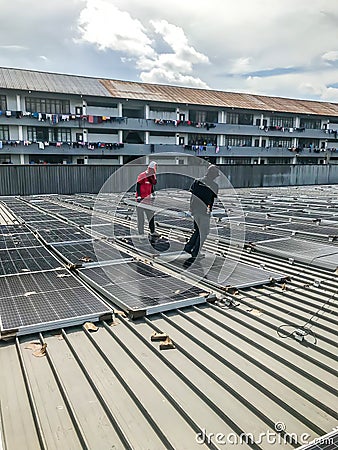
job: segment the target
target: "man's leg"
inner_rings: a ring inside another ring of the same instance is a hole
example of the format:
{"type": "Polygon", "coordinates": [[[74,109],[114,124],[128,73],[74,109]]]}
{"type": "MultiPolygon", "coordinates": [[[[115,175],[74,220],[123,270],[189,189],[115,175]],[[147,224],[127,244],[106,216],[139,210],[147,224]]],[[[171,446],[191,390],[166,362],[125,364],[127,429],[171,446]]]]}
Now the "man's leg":
{"type": "Polygon", "coordinates": [[[185,251],[192,254],[194,253],[194,249],[199,238],[199,232],[197,223],[195,218],[194,223],[194,231],[191,236],[189,240],[186,244],[184,248],[184,252],[185,251]]]}
{"type": "Polygon", "coordinates": [[[136,209],[137,215],[137,219],[138,233],[140,234],[144,234],[144,210],[141,206],[137,205],[136,209]]]}
{"type": "Polygon", "coordinates": [[[149,222],[149,228],[151,233],[153,233],[155,232],[155,228],[154,213],[153,211],[146,209],[145,208],[145,213],[149,222]]]}
{"type": "Polygon", "coordinates": [[[201,215],[199,219],[199,233],[200,239],[198,253],[202,250],[203,245],[210,231],[210,215],[201,215]]]}

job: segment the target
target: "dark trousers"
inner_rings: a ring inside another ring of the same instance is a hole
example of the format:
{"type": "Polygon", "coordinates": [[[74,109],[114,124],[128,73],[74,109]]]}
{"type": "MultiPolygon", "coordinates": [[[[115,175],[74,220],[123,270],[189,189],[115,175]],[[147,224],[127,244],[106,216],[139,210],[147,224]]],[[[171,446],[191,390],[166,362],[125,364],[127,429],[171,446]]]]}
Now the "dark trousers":
{"type": "Polygon", "coordinates": [[[194,217],[194,231],[189,240],[186,244],[184,249],[189,253],[191,253],[193,257],[197,256],[201,250],[204,243],[209,233],[210,229],[210,214],[196,214],[192,217],[194,217]]]}
{"type": "Polygon", "coordinates": [[[143,208],[139,205],[137,205],[137,219],[138,233],[143,235],[144,231],[144,217],[146,216],[148,220],[150,232],[153,233],[155,232],[154,212],[148,209],[144,208],[143,208]]]}

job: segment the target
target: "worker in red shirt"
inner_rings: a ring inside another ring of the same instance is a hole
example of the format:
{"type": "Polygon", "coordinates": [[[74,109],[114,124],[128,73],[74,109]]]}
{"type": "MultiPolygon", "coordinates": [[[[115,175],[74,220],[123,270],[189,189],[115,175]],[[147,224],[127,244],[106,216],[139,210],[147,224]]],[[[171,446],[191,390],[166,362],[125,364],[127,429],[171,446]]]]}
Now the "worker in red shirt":
{"type": "Polygon", "coordinates": [[[155,161],[151,161],[145,171],[139,174],[136,185],[136,198],[138,203],[141,203],[136,207],[137,213],[138,234],[144,235],[144,218],[145,214],[148,220],[150,232],[151,237],[159,237],[160,235],[155,230],[154,212],[150,209],[144,208],[143,209],[142,204],[146,206],[151,204],[151,201],[154,196],[154,187],[157,182],[156,176],[157,164],[155,161]]]}

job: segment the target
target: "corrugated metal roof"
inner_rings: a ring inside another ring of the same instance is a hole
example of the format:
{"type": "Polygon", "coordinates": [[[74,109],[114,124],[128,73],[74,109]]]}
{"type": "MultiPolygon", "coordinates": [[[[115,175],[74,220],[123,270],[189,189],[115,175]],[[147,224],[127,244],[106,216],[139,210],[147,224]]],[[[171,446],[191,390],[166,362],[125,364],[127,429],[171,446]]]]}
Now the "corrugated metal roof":
{"type": "Polygon", "coordinates": [[[0,87],[8,89],[25,90],[44,92],[87,95],[100,96],[108,96],[110,95],[100,82],[95,78],[62,74],[35,71],[29,70],[6,68],[0,68],[0,87]]]}
{"type": "Polygon", "coordinates": [[[0,88],[87,95],[92,96],[110,96],[114,98],[173,103],[179,105],[183,104],[212,106],[220,108],[231,108],[272,112],[333,116],[338,116],[338,103],[303,100],[221,91],[206,89],[201,89],[155,84],[89,77],[9,68],[0,68],[0,88]]]}
{"type": "MultiPolygon", "coordinates": [[[[247,288],[227,295],[240,304],[234,309],[210,304],[176,310],[133,321],[117,314],[115,323],[100,321],[96,332],[89,332],[84,326],[17,338],[14,342],[0,342],[0,442],[6,450],[48,448],[96,449],[123,448],[142,450],[210,448],[219,449],[232,445],[241,448],[268,449],[273,447],[289,449],[295,447],[285,433],[294,433],[300,445],[330,431],[336,425],[337,373],[336,341],[337,333],[337,273],[297,262],[290,265],[286,259],[254,251],[241,254],[241,262],[257,265],[264,264],[267,269],[289,274],[291,281],[285,288],[278,283],[256,288],[247,288]],[[313,333],[304,344],[287,337],[289,327],[280,337],[276,332],[283,323],[294,329],[304,324],[312,315],[311,328],[313,333]],[[176,349],[163,351],[149,338],[154,331],[167,333],[175,343],[176,349]],[[47,344],[46,357],[36,358],[26,346],[33,341],[47,344]],[[256,442],[251,445],[238,445],[241,433],[251,434],[256,442]],[[203,429],[210,438],[203,441],[203,429]],[[274,445],[267,437],[276,439],[274,445]],[[277,428],[283,433],[274,435],[277,428]]],[[[239,190],[243,197],[263,199],[273,208],[276,201],[291,203],[305,191],[298,187],[293,189],[239,190]],[[277,196],[269,200],[266,196],[274,192],[277,196]]],[[[323,206],[329,196],[334,210],[335,191],[311,189],[323,206]]],[[[233,257],[240,256],[233,248],[233,257]]]]}

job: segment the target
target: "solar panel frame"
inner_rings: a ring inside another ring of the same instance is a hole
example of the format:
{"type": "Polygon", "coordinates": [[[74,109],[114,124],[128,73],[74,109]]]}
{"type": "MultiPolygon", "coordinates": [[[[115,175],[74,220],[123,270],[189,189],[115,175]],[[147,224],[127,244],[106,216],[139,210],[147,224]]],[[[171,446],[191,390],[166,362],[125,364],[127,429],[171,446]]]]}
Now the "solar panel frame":
{"type": "Polygon", "coordinates": [[[209,294],[206,289],[202,289],[195,286],[191,283],[172,276],[160,270],[138,261],[127,263],[127,262],[111,266],[78,269],[80,276],[96,289],[125,311],[132,317],[154,314],[159,312],[195,304],[205,303],[209,294]],[[162,295],[161,299],[156,299],[159,293],[162,295]],[[108,270],[111,276],[106,275],[108,270]],[[134,277],[136,272],[139,277],[134,277]],[[125,290],[123,286],[127,287],[125,290]],[[141,291],[142,294],[138,296],[141,291]]]}
{"type": "Polygon", "coordinates": [[[243,288],[268,284],[273,279],[277,281],[285,279],[286,275],[282,273],[263,269],[255,266],[219,256],[212,255],[207,253],[205,257],[201,260],[197,260],[190,265],[186,265],[187,259],[189,262],[189,257],[184,259],[178,258],[168,264],[180,273],[184,272],[185,276],[189,276],[199,281],[201,281],[216,288],[224,288],[228,287],[243,288]]]}
{"type": "Polygon", "coordinates": [[[18,335],[58,328],[65,326],[79,324],[89,320],[97,320],[104,315],[111,315],[112,309],[80,281],[64,270],[60,270],[35,274],[14,275],[5,279],[0,279],[1,292],[0,297],[0,336],[13,331],[18,335]],[[6,286],[8,295],[4,296],[6,286]]]}

